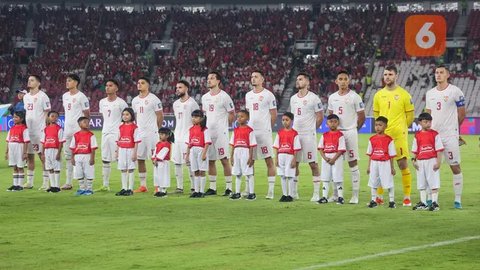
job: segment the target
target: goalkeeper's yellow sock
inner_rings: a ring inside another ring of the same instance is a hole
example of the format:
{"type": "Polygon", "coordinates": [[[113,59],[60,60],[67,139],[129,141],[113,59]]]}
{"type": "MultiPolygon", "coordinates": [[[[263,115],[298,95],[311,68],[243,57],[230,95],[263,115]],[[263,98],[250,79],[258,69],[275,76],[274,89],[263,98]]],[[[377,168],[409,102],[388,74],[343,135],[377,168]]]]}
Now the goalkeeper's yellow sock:
{"type": "Polygon", "coordinates": [[[405,168],[407,169],[401,170],[402,176],[402,180],[404,196],[406,198],[410,198],[411,193],[411,189],[412,177],[409,168],[405,168]]]}
{"type": "Polygon", "coordinates": [[[377,197],[383,198],[383,196],[384,192],[383,187],[378,187],[377,190],[377,197]]]}

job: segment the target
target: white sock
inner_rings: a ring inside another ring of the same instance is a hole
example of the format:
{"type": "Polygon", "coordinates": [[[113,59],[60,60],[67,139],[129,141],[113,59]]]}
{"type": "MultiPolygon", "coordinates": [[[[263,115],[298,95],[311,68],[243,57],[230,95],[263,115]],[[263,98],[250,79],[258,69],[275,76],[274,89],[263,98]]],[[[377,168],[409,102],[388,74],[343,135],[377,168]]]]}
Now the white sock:
{"type": "Polygon", "coordinates": [[[356,197],[360,196],[359,195],[360,183],[360,171],[358,167],[359,166],[355,166],[351,168],[350,169],[351,173],[352,189],[352,195],[356,197]]]}
{"type": "Polygon", "coordinates": [[[226,185],[226,189],[232,190],[233,189],[232,186],[232,176],[225,176],[226,185]]]}
{"type": "MultiPolygon", "coordinates": [[[[200,192],[202,193],[206,192],[205,191],[206,177],[205,176],[201,176],[200,179],[200,192]]],[[[211,187],[211,182],[210,185],[211,187]]]]}
{"type": "Polygon", "coordinates": [[[438,191],[434,191],[436,192],[432,192],[432,202],[437,202],[438,204],[438,191]]]}
{"type": "Polygon", "coordinates": [[[342,197],[343,199],[343,182],[336,182],[338,183],[334,183],[337,191],[338,197],[342,197]]]}
{"type": "MultiPolygon", "coordinates": [[[[459,174],[453,175],[453,184],[455,196],[455,201],[461,203],[461,199],[463,187],[463,174],[461,173],[459,174]]],[[[433,201],[433,198],[432,199],[433,201]]]]}
{"type": "Polygon", "coordinates": [[[56,187],[55,182],[55,173],[49,172],[48,177],[49,175],[50,186],[52,187],[56,187]]]}
{"type": "Polygon", "coordinates": [[[298,194],[298,176],[295,176],[293,179],[293,186],[292,191],[294,195],[298,194]]]}
{"type": "Polygon", "coordinates": [[[128,172],[128,190],[133,190],[134,186],[134,172],[132,171],[133,172],[128,172]]]}
{"type": "Polygon", "coordinates": [[[338,192],[335,186],[335,183],[332,181],[330,181],[330,187],[332,188],[333,192],[333,198],[335,198],[335,199],[339,197],[338,192]]]}
{"type": "Polygon", "coordinates": [[[193,179],[194,183],[193,182],[194,186],[194,192],[199,192],[200,190],[200,178],[199,176],[195,176],[193,179]]]}
{"type": "Polygon", "coordinates": [[[215,190],[216,190],[216,175],[209,175],[210,187],[210,189],[215,190]]]}
{"type": "Polygon", "coordinates": [[[377,188],[373,188],[372,186],[371,191],[371,200],[374,201],[376,200],[377,196],[377,188]]]}
{"type": "Polygon", "coordinates": [[[18,173],[17,178],[18,187],[19,186],[23,186],[24,182],[24,177],[25,177],[24,173],[18,173]]]}
{"type": "Polygon", "coordinates": [[[393,187],[389,189],[389,201],[392,202],[394,201],[394,187],[393,187]]]}
{"type": "Polygon", "coordinates": [[[59,188],[60,186],[60,171],[56,171],[54,174],[55,183],[54,187],[55,187],[59,188]]]}
{"type": "Polygon", "coordinates": [[[182,164],[175,164],[175,173],[177,185],[177,189],[183,189],[183,175],[182,164]]]}
{"type": "Polygon", "coordinates": [[[428,186],[426,189],[426,199],[432,201],[432,192],[430,188],[428,186]]]}
{"type": "Polygon", "coordinates": [[[13,173],[13,184],[11,185],[15,186],[19,186],[20,185],[18,181],[18,175],[17,173],[13,173]]]}
{"type": "Polygon", "coordinates": [[[424,190],[420,190],[420,201],[425,204],[426,204],[426,190],[422,189],[424,190]]]}
{"type": "Polygon", "coordinates": [[[189,174],[190,188],[190,189],[194,189],[194,178],[195,178],[194,174],[191,170],[191,166],[187,166],[189,174]]]}
{"type": "Polygon", "coordinates": [[[327,198],[328,198],[329,190],[330,186],[330,182],[325,181],[323,182],[322,193],[322,197],[327,198]]]}
{"type": "Polygon", "coordinates": [[[121,178],[122,188],[123,190],[127,190],[128,188],[128,173],[126,172],[121,172],[121,178]]]}
{"type": "Polygon", "coordinates": [[[70,159],[67,159],[66,162],[66,184],[71,185],[72,185],[73,177],[73,168],[74,168],[72,164],[70,159]]]}
{"type": "Polygon", "coordinates": [[[34,184],[34,171],[32,170],[28,170],[27,173],[27,183],[29,186],[33,186],[34,184]]]}
{"type": "Polygon", "coordinates": [[[247,194],[251,193],[249,191],[249,181],[248,183],[249,180],[246,176],[245,181],[245,191],[243,191],[247,194]]]}
{"type": "Polygon", "coordinates": [[[251,194],[255,193],[254,190],[255,180],[254,182],[254,177],[253,175],[249,175],[248,177],[247,175],[249,190],[249,194],[251,194]]]}
{"type": "Polygon", "coordinates": [[[142,186],[146,187],[146,172],[139,172],[140,186],[142,186]]]}
{"type": "Polygon", "coordinates": [[[314,195],[315,194],[319,194],[320,190],[320,177],[316,176],[313,177],[314,195]]]}
{"type": "Polygon", "coordinates": [[[87,179],[86,182],[86,189],[90,191],[92,191],[93,184],[93,180],[91,179],[87,179]]]}
{"type": "Polygon", "coordinates": [[[78,179],[79,189],[82,190],[86,190],[86,181],[82,178],[83,179],[78,179]]]}
{"type": "MultiPolygon", "coordinates": [[[[235,184],[235,193],[240,193],[241,191],[240,192],[241,188],[241,177],[242,177],[241,175],[237,175],[236,177],[235,184]]],[[[246,185],[248,188],[248,183],[246,185]]]]}
{"type": "Polygon", "coordinates": [[[289,187],[289,191],[288,195],[292,197],[294,197],[296,195],[297,191],[297,186],[296,186],[298,182],[294,180],[296,179],[295,178],[289,177],[287,177],[287,183],[289,187]]]}
{"type": "Polygon", "coordinates": [[[109,187],[109,182],[111,171],[111,163],[103,163],[102,171],[103,181],[103,186],[105,187],[109,187]]]}
{"type": "Polygon", "coordinates": [[[43,185],[41,186],[45,187],[49,187],[49,171],[43,170],[43,185]]]}
{"type": "Polygon", "coordinates": [[[272,192],[274,191],[275,183],[275,178],[277,177],[273,176],[268,176],[268,190],[272,192]]]}
{"type": "Polygon", "coordinates": [[[281,176],[281,184],[283,196],[288,196],[288,191],[287,184],[288,186],[287,179],[285,176],[281,176]]]}

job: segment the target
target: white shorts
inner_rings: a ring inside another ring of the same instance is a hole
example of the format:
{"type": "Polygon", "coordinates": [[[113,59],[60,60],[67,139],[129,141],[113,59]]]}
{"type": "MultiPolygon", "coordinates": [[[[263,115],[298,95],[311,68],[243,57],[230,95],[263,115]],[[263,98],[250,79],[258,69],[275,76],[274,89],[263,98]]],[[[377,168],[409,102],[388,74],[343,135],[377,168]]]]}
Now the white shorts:
{"type": "Polygon", "coordinates": [[[72,136],[65,137],[65,141],[63,151],[64,149],[65,159],[68,161],[66,162],[70,162],[67,160],[70,160],[72,156],[72,150],[70,149],[70,145],[73,138],[73,134],[72,136]]]}
{"type": "Polygon", "coordinates": [[[118,160],[117,165],[119,170],[132,170],[136,169],[136,162],[132,161],[132,154],[134,150],[134,148],[118,148],[118,160]]]}
{"type": "MultiPolygon", "coordinates": [[[[343,182],[344,177],[343,174],[343,156],[340,156],[336,161],[334,165],[332,165],[328,164],[322,157],[321,168],[321,175],[320,177],[321,181],[328,182],[332,180],[334,181],[332,182],[338,183],[343,182]]],[[[325,154],[328,158],[332,158],[337,154],[335,153],[325,153],[325,154]]]]}
{"type": "Polygon", "coordinates": [[[295,156],[290,154],[280,153],[278,155],[278,160],[277,175],[287,177],[295,177],[296,172],[296,168],[291,168],[291,163],[295,156]]]}
{"type": "Polygon", "coordinates": [[[102,134],[101,149],[101,153],[102,161],[111,162],[115,161],[115,153],[118,147],[116,141],[118,138],[118,134],[102,134]]]}
{"type": "Polygon", "coordinates": [[[317,150],[316,136],[314,135],[305,134],[303,135],[299,135],[298,134],[301,147],[301,150],[297,152],[297,162],[306,163],[307,163],[317,162],[317,150]]]}
{"type": "Polygon", "coordinates": [[[265,159],[273,156],[273,143],[272,134],[270,133],[258,133],[260,134],[255,134],[255,136],[257,143],[256,150],[254,150],[254,159],[256,160],[265,159]]]}
{"type": "Polygon", "coordinates": [[[74,175],[74,179],[83,179],[81,178],[89,179],[93,180],[94,178],[94,166],[93,166],[89,164],[90,160],[90,154],[76,154],[75,157],[74,175]]]}
{"type": "Polygon", "coordinates": [[[380,161],[372,160],[371,162],[369,179],[368,186],[372,187],[373,188],[377,188],[381,186],[382,188],[387,189],[394,187],[393,176],[391,172],[390,160],[384,161],[380,161]]]}
{"type": "Polygon", "coordinates": [[[154,169],[154,185],[159,187],[166,188],[170,187],[170,161],[168,160],[166,161],[158,161],[157,166],[154,166],[153,171],[154,169]]]}
{"type": "Polygon", "coordinates": [[[207,156],[205,160],[202,160],[202,153],[204,148],[200,147],[192,147],[190,150],[189,158],[191,171],[193,172],[200,171],[204,171],[204,172],[208,171],[208,163],[209,159],[208,158],[208,154],[205,156],[207,156]]]}
{"type": "Polygon", "coordinates": [[[454,165],[460,165],[461,159],[460,154],[460,150],[459,141],[458,137],[449,137],[445,138],[441,137],[442,142],[444,146],[444,152],[443,150],[445,162],[451,166],[454,165]]]}
{"type": "Polygon", "coordinates": [[[158,142],[159,138],[158,132],[153,132],[149,133],[146,133],[142,138],[141,136],[141,141],[138,145],[137,152],[137,158],[140,160],[148,160],[153,154],[155,150],[156,144],[158,142]]]}
{"type": "Polygon", "coordinates": [[[211,160],[220,160],[224,158],[229,157],[229,139],[228,134],[220,134],[220,136],[216,137],[212,137],[212,144],[209,146],[208,151],[208,159],[211,160]]]}
{"type": "Polygon", "coordinates": [[[31,134],[30,132],[29,137],[30,135],[30,141],[27,147],[27,154],[36,154],[41,153],[43,145],[41,144],[40,139],[40,134],[31,134]]]}
{"type": "Polygon", "coordinates": [[[22,168],[25,166],[25,160],[23,159],[24,145],[23,143],[8,143],[8,162],[9,166],[13,167],[22,168]]]}
{"type": "Polygon", "coordinates": [[[232,174],[236,176],[242,176],[240,175],[248,176],[253,175],[254,171],[254,170],[253,166],[248,166],[249,148],[242,147],[238,147],[234,149],[234,162],[232,170],[232,174]]]}
{"type": "Polygon", "coordinates": [[[434,171],[433,167],[436,163],[436,157],[431,159],[423,160],[417,160],[417,165],[419,166],[419,170],[416,171],[417,179],[417,190],[423,190],[428,187],[431,189],[436,189],[440,188],[440,170],[434,171]]]}
{"type": "Polygon", "coordinates": [[[346,145],[346,149],[345,158],[348,162],[356,160],[359,160],[359,156],[358,137],[358,132],[355,128],[350,130],[341,131],[344,135],[346,145]]]}
{"type": "Polygon", "coordinates": [[[172,149],[171,159],[174,164],[185,164],[186,162],[186,160],[185,159],[188,145],[184,142],[177,142],[177,141],[173,144],[172,149]]]}
{"type": "Polygon", "coordinates": [[[45,169],[49,171],[52,170],[56,171],[60,171],[61,169],[61,160],[56,160],[56,157],[59,150],[55,148],[46,148],[44,152],[45,156],[45,169]]]}

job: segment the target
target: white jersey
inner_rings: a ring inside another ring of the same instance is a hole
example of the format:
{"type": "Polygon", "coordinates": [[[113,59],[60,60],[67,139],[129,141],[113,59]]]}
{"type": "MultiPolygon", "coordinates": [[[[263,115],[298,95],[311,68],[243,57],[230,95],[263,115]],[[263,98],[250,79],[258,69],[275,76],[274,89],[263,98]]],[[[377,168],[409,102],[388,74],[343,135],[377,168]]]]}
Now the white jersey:
{"type": "Polygon", "coordinates": [[[270,109],[276,109],[276,99],[272,92],[266,89],[264,89],[260,92],[256,94],[253,90],[248,92],[245,97],[245,105],[250,114],[249,125],[253,128],[255,132],[260,133],[272,133],[271,122],[271,118],[270,109]]]}
{"type": "Polygon", "coordinates": [[[40,135],[46,126],[46,119],[48,112],[51,108],[50,99],[43,91],[39,91],[37,94],[33,95],[30,93],[25,94],[23,98],[24,106],[26,113],[26,122],[29,131],[33,136],[40,135]]]}
{"type": "Polygon", "coordinates": [[[109,101],[108,98],[103,98],[99,103],[99,111],[103,117],[103,121],[102,134],[119,134],[119,127],[122,121],[122,113],[124,109],[128,107],[127,103],[119,97],[115,97],[117,98],[113,101],[109,101]]]}
{"type": "Polygon", "coordinates": [[[139,131],[141,137],[143,137],[148,133],[154,133],[158,132],[157,117],[156,113],[163,110],[162,104],[160,100],[156,95],[150,93],[145,97],[141,98],[140,96],[135,97],[132,101],[132,108],[136,115],[136,120],[139,131]]]}
{"type": "Polygon", "coordinates": [[[213,95],[209,92],[203,95],[201,99],[202,109],[205,113],[207,117],[207,127],[210,132],[212,137],[215,138],[220,134],[228,134],[228,114],[234,111],[234,107],[233,102],[230,96],[222,90],[217,94],[213,95]]]}
{"type": "Polygon", "coordinates": [[[339,129],[343,131],[346,130],[357,129],[358,112],[364,111],[364,104],[360,96],[354,91],[350,90],[346,95],[340,95],[338,91],[330,95],[328,99],[328,110],[331,111],[338,116],[340,120],[339,125],[339,129]]]}
{"type": "Polygon", "coordinates": [[[465,100],[463,92],[456,86],[449,84],[445,90],[441,91],[437,90],[437,88],[434,88],[426,92],[426,109],[431,110],[432,120],[432,128],[438,132],[442,138],[453,137],[459,137],[458,114],[457,108],[465,106],[465,100]]]}
{"type": "Polygon", "coordinates": [[[90,106],[89,105],[89,101],[85,94],[81,92],[75,93],[77,94],[71,95],[68,91],[62,95],[62,101],[65,113],[65,117],[64,132],[66,137],[71,137],[76,132],[80,130],[80,128],[77,121],[80,117],[84,116],[83,111],[89,110],[90,106]]]}
{"type": "Polygon", "coordinates": [[[297,131],[299,135],[306,134],[316,134],[316,112],[323,112],[323,106],[319,97],[314,93],[309,91],[306,96],[302,97],[302,98],[298,96],[298,94],[293,95],[290,100],[290,105],[291,111],[294,115],[293,128],[297,131]]]}
{"type": "Polygon", "coordinates": [[[192,120],[191,113],[195,110],[199,109],[199,106],[195,100],[190,96],[186,101],[182,102],[180,99],[176,100],[173,104],[173,109],[176,121],[175,129],[174,131],[174,135],[176,143],[180,143],[182,144],[188,141],[190,127],[192,127],[192,120]]]}

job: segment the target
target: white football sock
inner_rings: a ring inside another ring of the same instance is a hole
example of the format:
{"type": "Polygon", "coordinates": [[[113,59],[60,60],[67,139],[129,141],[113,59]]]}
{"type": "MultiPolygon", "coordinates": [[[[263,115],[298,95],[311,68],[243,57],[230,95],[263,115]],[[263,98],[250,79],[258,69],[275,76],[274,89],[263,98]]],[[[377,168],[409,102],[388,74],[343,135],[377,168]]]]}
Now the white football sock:
{"type": "Polygon", "coordinates": [[[249,190],[249,194],[251,194],[255,193],[254,190],[255,180],[254,182],[254,177],[253,175],[249,175],[248,177],[247,175],[249,190]]]}
{"type": "Polygon", "coordinates": [[[322,186],[322,197],[327,198],[328,198],[329,190],[330,186],[330,182],[324,181],[322,186]]]}
{"type": "Polygon", "coordinates": [[[66,162],[66,184],[71,185],[72,185],[73,177],[73,168],[74,168],[72,164],[70,159],[67,159],[66,162]]]}
{"type": "Polygon", "coordinates": [[[351,168],[350,169],[351,173],[352,189],[352,195],[358,197],[359,193],[360,185],[360,171],[358,167],[359,166],[355,166],[351,168]]]}
{"type": "Polygon", "coordinates": [[[133,172],[128,172],[128,190],[133,190],[134,186],[134,172],[132,171],[133,172]]]}
{"type": "Polygon", "coordinates": [[[285,176],[281,176],[281,182],[282,192],[283,196],[288,196],[289,194],[288,195],[288,191],[287,184],[288,186],[287,178],[285,176]]]}
{"type": "MultiPolygon", "coordinates": [[[[140,182],[140,186],[142,186],[146,187],[146,172],[140,172],[138,173],[140,182]]],[[[155,183],[155,180],[154,181],[155,183]]]]}
{"type": "Polygon", "coordinates": [[[27,183],[29,186],[33,186],[34,184],[34,171],[32,170],[28,170],[27,173],[27,183]]]}
{"type": "Polygon", "coordinates": [[[121,180],[122,188],[123,190],[127,190],[128,188],[128,173],[126,172],[121,172],[121,180]]]}
{"type": "Polygon", "coordinates": [[[225,176],[226,185],[226,189],[232,190],[233,189],[232,186],[232,176],[225,176]]]}
{"type": "Polygon", "coordinates": [[[390,202],[394,202],[394,187],[391,187],[389,190],[389,200],[390,202]]]}
{"type": "Polygon", "coordinates": [[[334,183],[337,191],[338,197],[342,197],[343,199],[343,182],[336,182],[338,183],[334,183]]]}
{"type": "MultiPolygon", "coordinates": [[[[200,179],[200,192],[202,193],[206,192],[205,191],[206,177],[205,176],[201,176],[200,179]]],[[[211,187],[211,182],[210,185],[211,187]]]]}
{"type": "MultiPolygon", "coordinates": [[[[241,187],[241,180],[242,176],[241,175],[237,175],[236,177],[235,184],[235,193],[240,193],[241,187]]],[[[248,185],[249,184],[245,185],[248,186],[248,185]]]]}
{"type": "Polygon", "coordinates": [[[183,189],[183,174],[182,165],[180,164],[175,164],[175,175],[176,177],[177,189],[183,189]]]}
{"type": "Polygon", "coordinates": [[[111,163],[103,163],[102,172],[103,182],[103,186],[105,187],[109,187],[109,182],[111,171],[111,163]]]}
{"type": "MultiPolygon", "coordinates": [[[[461,173],[459,174],[457,174],[453,175],[453,184],[455,196],[455,201],[461,203],[461,199],[463,187],[463,174],[461,173]]],[[[432,199],[433,201],[433,198],[432,199]]]]}
{"type": "Polygon", "coordinates": [[[209,175],[210,187],[210,189],[215,190],[216,190],[216,180],[217,176],[215,175],[209,175]]]}

